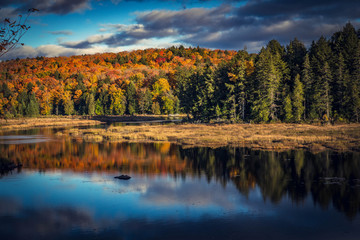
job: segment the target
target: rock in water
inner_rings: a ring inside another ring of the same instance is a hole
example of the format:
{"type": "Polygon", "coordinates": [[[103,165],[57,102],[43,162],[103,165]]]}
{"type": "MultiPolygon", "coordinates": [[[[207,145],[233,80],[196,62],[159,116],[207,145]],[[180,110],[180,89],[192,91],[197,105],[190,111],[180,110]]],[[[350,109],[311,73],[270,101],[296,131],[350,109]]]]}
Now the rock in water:
{"type": "Polygon", "coordinates": [[[124,180],[129,180],[131,177],[127,175],[122,175],[118,176],[113,177],[119,179],[124,180]]]}

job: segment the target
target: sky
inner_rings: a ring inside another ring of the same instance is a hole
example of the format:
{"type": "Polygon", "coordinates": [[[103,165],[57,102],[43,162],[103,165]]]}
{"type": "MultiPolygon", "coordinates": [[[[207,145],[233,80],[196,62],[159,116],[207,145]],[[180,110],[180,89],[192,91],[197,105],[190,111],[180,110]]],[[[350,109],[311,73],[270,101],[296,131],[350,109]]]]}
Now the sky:
{"type": "Polygon", "coordinates": [[[179,1],[173,0],[0,0],[0,16],[8,17],[16,21],[19,14],[25,14],[29,8],[37,8],[39,12],[31,14],[27,21],[27,25],[32,26],[20,40],[24,45],[12,50],[3,56],[0,60],[41,56],[49,57],[127,51],[150,48],[164,48],[182,45],[186,47],[194,47],[198,46],[211,49],[219,49],[236,50],[245,49],[249,52],[257,52],[271,40],[275,39],[285,45],[296,37],[308,46],[312,40],[316,40],[322,35],[329,38],[334,32],[341,30],[344,25],[350,21],[356,28],[360,28],[360,0],[219,0],[183,0],[179,1]]]}

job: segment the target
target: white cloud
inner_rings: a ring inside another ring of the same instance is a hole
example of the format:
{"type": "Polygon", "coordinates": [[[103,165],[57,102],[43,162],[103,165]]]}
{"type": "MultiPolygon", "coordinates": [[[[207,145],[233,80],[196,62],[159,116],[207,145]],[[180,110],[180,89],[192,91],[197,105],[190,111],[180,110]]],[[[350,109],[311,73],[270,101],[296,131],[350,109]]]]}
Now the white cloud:
{"type": "Polygon", "coordinates": [[[3,56],[2,56],[1,60],[3,60],[14,59],[18,57],[21,58],[33,58],[39,56],[51,57],[62,56],[80,55],[85,54],[94,54],[100,52],[104,52],[102,51],[106,50],[100,47],[94,47],[90,49],[79,49],[67,48],[62,46],[56,45],[43,45],[36,48],[34,48],[30,46],[24,46],[16,48],[12,50],[3,56]]]}
{"type": "MultiPolygon", "coordinates": [[[[34,58],[38,56],[50,57],[65,56],[102,53],[109,52],[117,53],[123,51],[128,51],[140,49],[155,48],[166,48],[175,45],[180,45],[180,42],[174,42],[173,39],[165,39],[157,40],[146,39],[140,40],[137,44],[126,46],[115,47],[111,47],[104,45],[92,45],[88,48],[75,48],[58,45],[44,45],[34,48],[30,46],[25,45],[14,49],[3,56],[0,60],[5,60],[19,58],[34,58]]],[[[91,41],[97,42],[98,38],[93,36],[88,39],[91,41]]]]}

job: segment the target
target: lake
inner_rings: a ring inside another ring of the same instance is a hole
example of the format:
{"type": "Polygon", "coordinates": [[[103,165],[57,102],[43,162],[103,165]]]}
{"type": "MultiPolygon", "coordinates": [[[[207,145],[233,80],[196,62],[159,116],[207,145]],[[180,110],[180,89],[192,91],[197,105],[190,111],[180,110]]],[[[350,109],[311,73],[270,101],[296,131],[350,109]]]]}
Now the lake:
{"type": "Polygon", "coordinates": [[[214,149],[210,148],[189,148],[167,143],[86,143],[80,139],[58,138],[54,136],[55,129],[39,129],[10,133],[0,137],[0,161],[22,163],[22,168],[1,172],[0,183],[0,239],[212,239],[360,239],[360,154],[355,152],[338,153],[329,151],[314,153],[299,150],[295,151],[275,152],[226,147],[214,149]],[[113,178],[122,174],[131,175],[131,180],[122,180],[113,178]]]}

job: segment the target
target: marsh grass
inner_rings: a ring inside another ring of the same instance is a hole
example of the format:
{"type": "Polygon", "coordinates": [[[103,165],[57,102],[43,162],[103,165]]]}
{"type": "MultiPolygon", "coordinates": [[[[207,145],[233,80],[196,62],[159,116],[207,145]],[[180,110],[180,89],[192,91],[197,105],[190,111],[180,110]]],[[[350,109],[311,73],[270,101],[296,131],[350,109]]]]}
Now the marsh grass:
{"type": "Polygon", "coordinates": [[[5,131],[16,130],[36,128],[43,127],[61,127],[82,126],[97,125],[102,123],[96,120],[91,120],[78,116],[51,116],[49,117],[26,118],[10,119],[0,119],[0,131],[5,131]]]}
{"type": "Polygon", "coordinates": [[[62,134],[77,137],[81,137],[86,141],[101,141],[101,139],[109,141],[146,142],[171,142],[184,145],[217,147],[231,145],[249,147],[257,149],[278,150],[301,148],[317,151],[328,149],[343,151],[351,150],[360,151],[360,124],[351,124],[331,126],[322,126],[302,124],[180,124],[178,125],[154,125],[109,127],[108,129],[78,129],[64,130],[62,134]]]}

